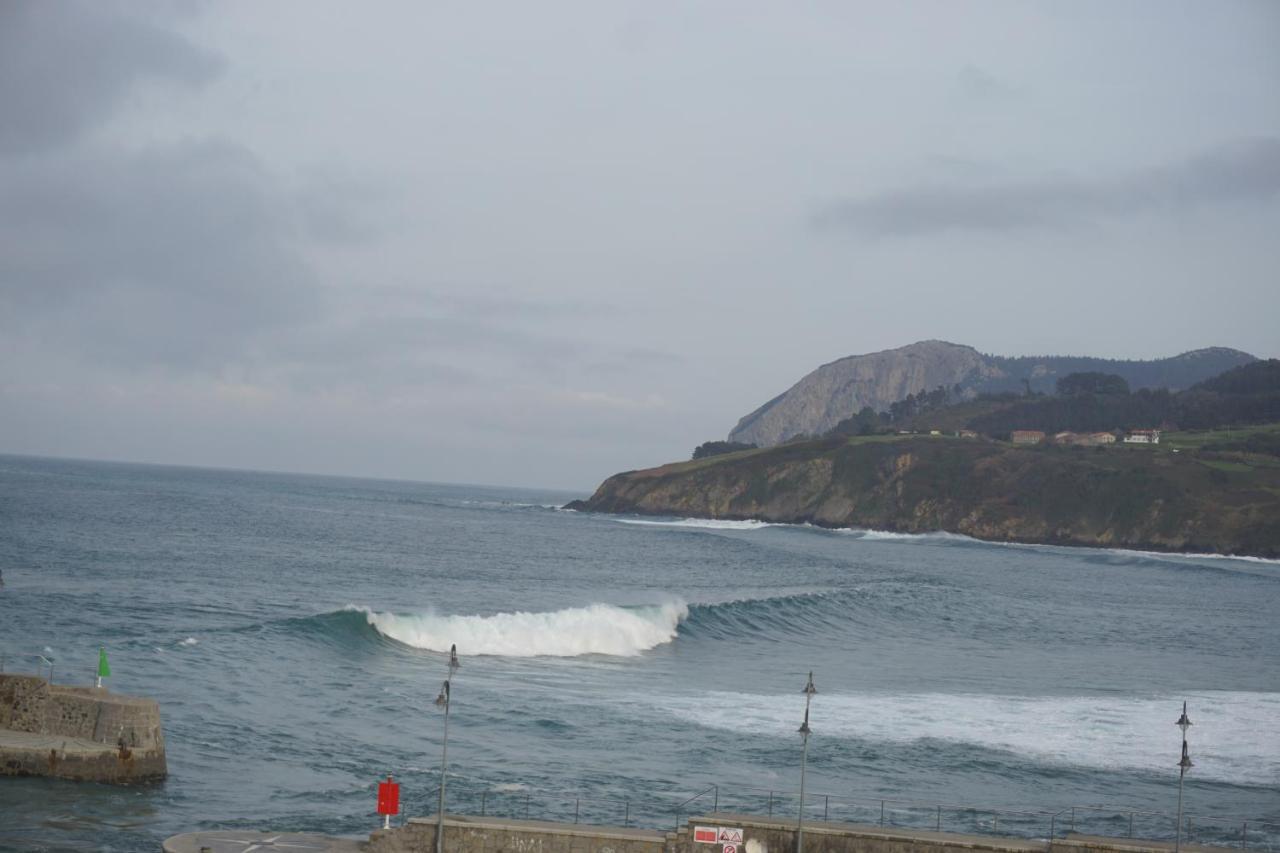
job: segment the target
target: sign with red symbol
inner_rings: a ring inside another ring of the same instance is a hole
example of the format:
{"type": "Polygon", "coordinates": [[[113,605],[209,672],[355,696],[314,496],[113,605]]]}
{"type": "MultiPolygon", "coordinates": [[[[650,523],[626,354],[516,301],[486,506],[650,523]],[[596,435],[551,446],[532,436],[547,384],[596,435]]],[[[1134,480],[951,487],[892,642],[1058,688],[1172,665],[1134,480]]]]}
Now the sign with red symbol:
{"type": "Polygon", "coordinates": [[[378,783],[377,804],[377,814],[387,816],[399,814],[399,804],[400,784],[394,781],[389,774],[386,781],[378,783]]]}

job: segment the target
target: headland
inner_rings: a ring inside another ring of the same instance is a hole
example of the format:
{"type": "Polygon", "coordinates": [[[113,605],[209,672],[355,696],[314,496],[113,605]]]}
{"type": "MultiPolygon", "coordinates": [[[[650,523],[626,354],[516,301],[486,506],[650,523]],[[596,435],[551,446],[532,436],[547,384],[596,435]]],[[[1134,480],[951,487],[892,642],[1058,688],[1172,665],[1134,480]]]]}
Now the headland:
{"type": "Polygon", "coordinates": [[[1280,463],[1266,455],[1181,449],[1171,444],[1139,447],[1023,446],[990,439],[941,435],[832,436],[759,449],[751,449],[613,475],[588,500],[569,503],[568,508],[598,512],[774,522],[913,533],[944,531],[992,541],[1280,558],[1280,463]]]}

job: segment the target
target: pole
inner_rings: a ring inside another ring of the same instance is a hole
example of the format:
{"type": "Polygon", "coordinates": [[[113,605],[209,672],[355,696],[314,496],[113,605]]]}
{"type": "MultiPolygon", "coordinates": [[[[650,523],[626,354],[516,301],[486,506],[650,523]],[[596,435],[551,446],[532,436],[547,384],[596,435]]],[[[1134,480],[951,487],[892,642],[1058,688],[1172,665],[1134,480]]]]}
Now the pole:
{"type": "Polygon", "coordinates": [[[1175,842],[1175,853],[1180,853],[1180,847],[1182,832],[1182,819],[1183,793],[1185,772],[1193,766],[1188,753],[1188,745],[1186,737],[1187,730],[1192,724],[1187,716],[1185,700],[1179,720],[1175,724],[1182,730],[1182,741],[1181,758],[1178,764],[1180,770],[1177,807],[1175,842]]]}
{"type": "Polygon", "coordinates": [[[441,692],[436,701],[437,706],[443,705],[444,711],[444,725],[442,743],[442,751],[441,774],[437,818],[436,853],[443,853],[443,842],[445,799],[447,776],[447,740],[449,715],[451,700],[451,679],[460,665],[457,657],[456,644],[452,644],[450,650],[448,662],[448,672],[449,676],[443,683],[441,692]]]}
{"type": "Polygon", "coordinates": [[[444,727],[442,747],[441,780],[439,795],[437,823],[436,853],[443,853],[444,810],[445,806],[445,791],[447,775],[447,740],[450,703],[450,681],[446,680],[443,686],[444,706],[444,727]]]}
{"type": "Polygon", "coordinates": [[[808,742],[808,732],[806,728],[803,737],[802,762],[802,769],[800,791],[800,799],[797,828],[797,836],[796,853],[803,853],[803,816],[805,801],[805,788],[808,742]]]}
{"type": "Polygon", "coordinates": [[[803,822],[805,802],[805,794],[808,746],[810,730],[809,717],[811,698],[817,692],[813,680],[813,674],[810,670],[807,683],[803,689],[806,699],[804,721],[799,731],[802,735],[803,742],[802,755],[802,768],[800,786],[800,799],[797,825],[796,846],[796,853],[803,853],[803,822]]]}

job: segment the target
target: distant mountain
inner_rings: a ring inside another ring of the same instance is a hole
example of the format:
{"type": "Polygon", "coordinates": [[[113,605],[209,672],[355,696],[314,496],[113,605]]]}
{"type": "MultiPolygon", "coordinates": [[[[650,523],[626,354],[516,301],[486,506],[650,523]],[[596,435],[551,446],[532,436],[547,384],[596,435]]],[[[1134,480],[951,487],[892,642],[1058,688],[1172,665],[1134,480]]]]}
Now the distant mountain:
{"type": "Polygon", "coordinates": [[[1145,361],[1069,356],[1004,357],[984,354],[970,347],[932,339],[891,350],[846,357],[817,368],[780,395],[742,418],[728,436],[730,441],[772,446],[799,435],[821,435],[867,405],[878,413],[910,395],[942,386],[952,390],[958,385],[963,398],[983,393],[1026,389],[1051,393],[1058,378],[1074,372],[1095,371],[1123,376],[1132,389],[1166,387],[1172,390],[1184,389],[1236,367],[1257,361],[1253,355],[1234,349],[1218,347],[1195,350],[1168,358],[1145,361]]]}

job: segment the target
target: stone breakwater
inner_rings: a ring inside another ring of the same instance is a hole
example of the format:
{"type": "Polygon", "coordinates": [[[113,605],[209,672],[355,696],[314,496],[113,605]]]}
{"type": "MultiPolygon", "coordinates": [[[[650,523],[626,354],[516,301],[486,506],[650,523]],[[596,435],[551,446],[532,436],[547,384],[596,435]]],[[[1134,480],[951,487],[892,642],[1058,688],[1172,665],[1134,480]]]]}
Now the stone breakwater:
{"type": "Polygon", "coordinates": [[[0,674],[0,776],[46,776],[76,780],[123,784],[159,781],[167,775],[165,748],[158,705],[154,700],[113,694],[104,688],[53,685],[38,676],[0,674]]]}

